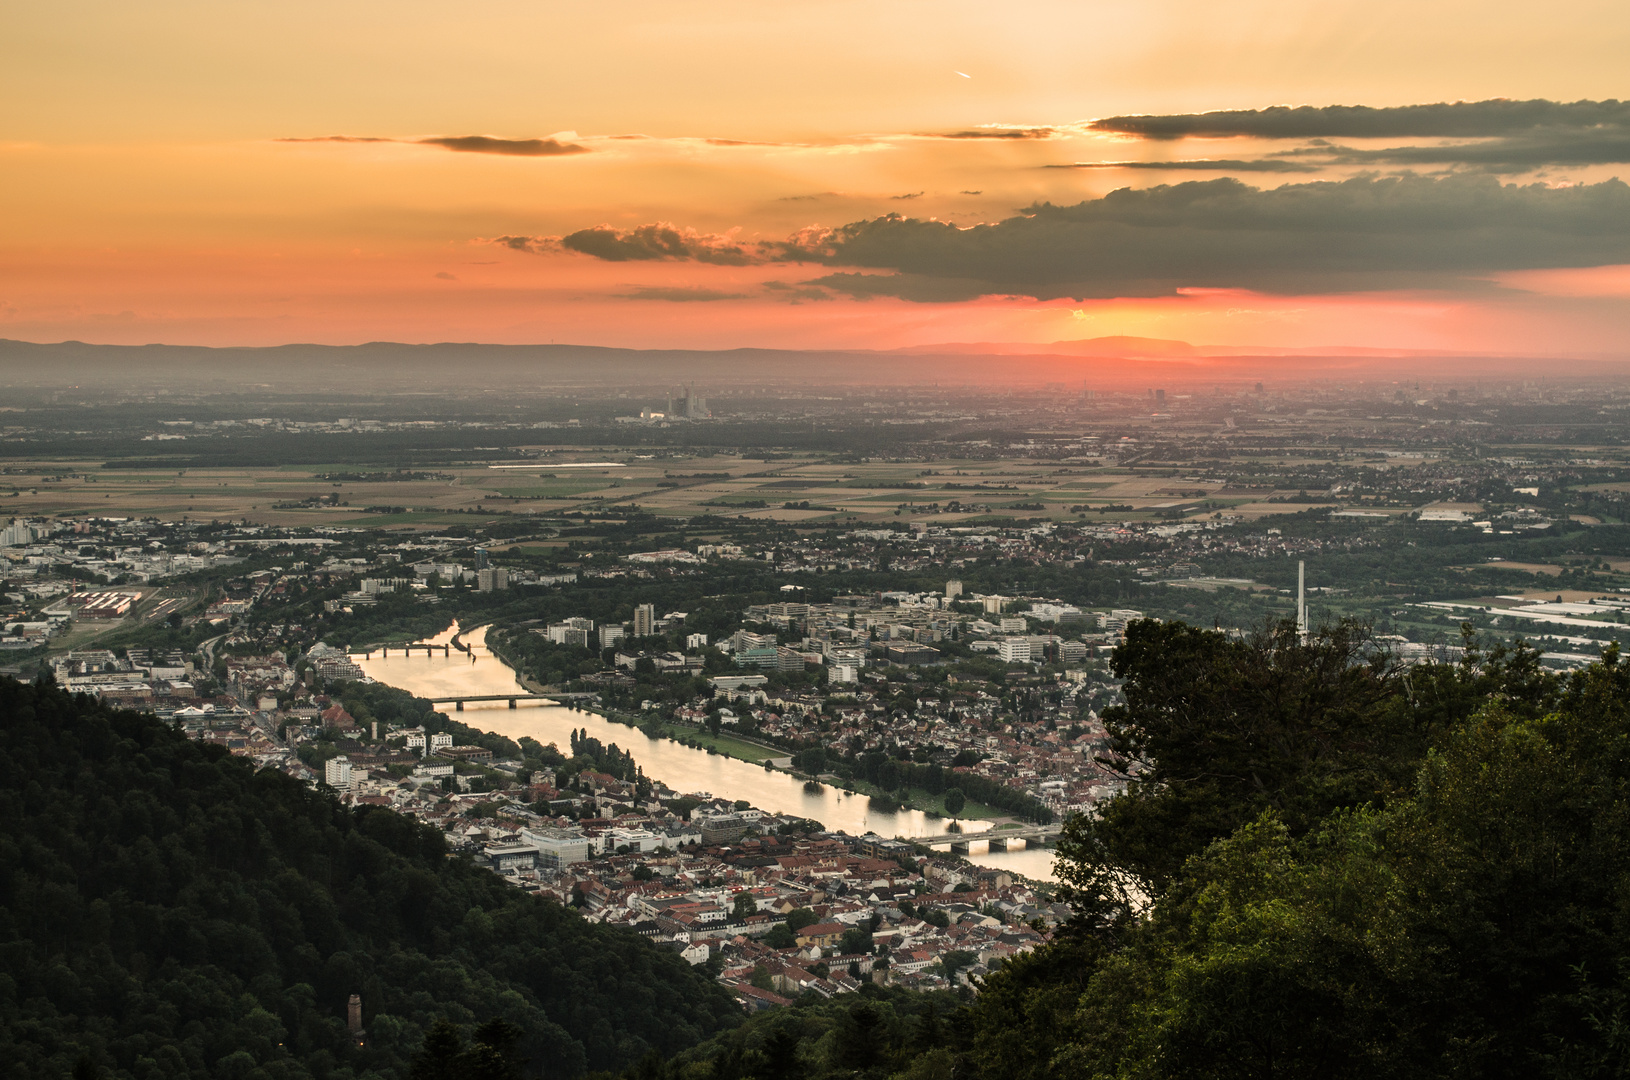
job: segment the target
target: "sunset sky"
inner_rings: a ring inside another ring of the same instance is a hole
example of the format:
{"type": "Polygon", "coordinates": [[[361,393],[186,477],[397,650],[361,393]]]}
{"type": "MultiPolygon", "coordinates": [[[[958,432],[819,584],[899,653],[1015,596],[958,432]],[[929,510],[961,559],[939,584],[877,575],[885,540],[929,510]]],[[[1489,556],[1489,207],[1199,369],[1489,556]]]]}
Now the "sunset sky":
{"type": "Polygon", "coordinates": [[[1630,74],[1630,5],[1319,0],[1063,2],[526,2],[62,0],[9,8],[0,31],[0,338],[124,343],[257,344],[372,341],[568,342],[641,347],[895,347],[946,342],[1035,342],[1131,334],[1219,345],[1332,346],[1630,356],[1630,186],[1630,74]]]}

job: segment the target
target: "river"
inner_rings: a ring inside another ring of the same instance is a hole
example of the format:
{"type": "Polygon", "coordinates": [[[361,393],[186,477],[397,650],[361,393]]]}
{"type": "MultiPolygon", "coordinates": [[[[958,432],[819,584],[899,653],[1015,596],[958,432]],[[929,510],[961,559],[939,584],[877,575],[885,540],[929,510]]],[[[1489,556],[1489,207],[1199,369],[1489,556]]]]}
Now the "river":
{"type": "MultiPolygon", "coordinates": [[[[680,792],[703,792],[733,800],[746,800],[759,809],[814,818],[828,828],[858,835],[873,832],[887,837],[945,834],[948,821],[911,810],[885,814],[871,809],[868,798],[828,786],[820,795],[804,791],[803,783],[788,774],[682,745],[672,740],[650,738],[638,729],[608,721],[597,714],[562,705],[520,701],[513,711],[504,701],[468,703],[458,718],[471,726],[517,740],[524,736],[566,748],[573,728],[585,729],[590,736],[629,751],[648,776],[680,792]]],[[[472,648],[471,654],[352,657],[371,678],[427,698],[505,693],[522,689],[513,670],[484,647],[485,628],[477,628],[460,639],[472,648]]],[[[991,852],[974,835],[990,827],[985,821],[962,821],[964,834],[970,838],[970,861],[1042,880],[1053,880],[1053,851],[1038,847],[991,852]]],[[[451,640],[457,625],[425,642],[439,645],[451,640]]]]}

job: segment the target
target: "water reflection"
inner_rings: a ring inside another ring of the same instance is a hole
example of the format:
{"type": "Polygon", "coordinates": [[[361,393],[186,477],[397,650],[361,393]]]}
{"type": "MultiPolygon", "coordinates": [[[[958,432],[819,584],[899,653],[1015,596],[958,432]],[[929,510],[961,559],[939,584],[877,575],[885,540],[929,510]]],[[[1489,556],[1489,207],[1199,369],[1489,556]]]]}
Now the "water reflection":
{"type": "MultiPolygon", "coordinates": [[[[857,835],[871,832],[894,837],[922,837],[946,834],[949,821],[913,810],[885,813],[873,810],[867,797],[829,786],[819,793],[806,791],[802,782],[786,774],[721,755],[710,754],[667,739],[651,739],[641,731],[568,706],[521,701],[513,711],[504,701],[468,703],[462,715],[446,710],[473,727],[518,739],[526,735],[542,743],[567,748],[572,729],[585,729],[590,736],[628,750],[647,775],[681,792],[704,792],[734,800],[746,800],[761,809],[813,818],[829,828],[857,835]]],[[[484,648],[485,628],[477,628],[460,639],[472,648],[470,654],[353,657],[371,678],[430,699],[524,692],[511,668],[484,648]]],[[[970,859],[978,864],[1006,869],[1035,879],[1052,880],[1053,851],[1037,848],[991,852],[973,835],[990,827],[988,822],[964,821],[960,824],[970,840],[970,859]]],[[[440,645],[453,639],[457,625],[426,641],[440,645]]]]}

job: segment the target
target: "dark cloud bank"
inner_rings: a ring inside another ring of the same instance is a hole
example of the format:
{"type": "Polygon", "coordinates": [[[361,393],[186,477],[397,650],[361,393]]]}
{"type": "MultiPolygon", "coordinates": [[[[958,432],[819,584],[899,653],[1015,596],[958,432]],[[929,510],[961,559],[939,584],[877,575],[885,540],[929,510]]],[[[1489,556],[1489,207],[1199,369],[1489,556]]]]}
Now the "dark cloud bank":
{"type": "Polygon", "coordinates": [[[1506,270],[1630,263],[1630,187],[1617,181],[1565,188],[1503,184],[1485,175],[1438,178],[1411,176],[1290,184],[1266,191],[1230,178],[1125,190],[1070,206],[1040,205],[1004,221],[962,229],[943,222],[890,215],[751,249],[657,225],[624,231],[604,227],[565,237],[561,246],[604,259],[691,259],[710,262],[794,262],[829,266],[841,271],[803,284],[856,296],[891,296],[920,301],[949,301],[1003,294],[1049,299],[1168,295],[1182,287],[1241,288],[1288,295],[1388,289],[1487,287],[1486,275],[1506,270]]]}
{"type": "Polygon", "coordinates": [[[1630,127],[1630,102],[1602,101],[1554,102],[1542,99],[1515,101],[1501,99],[1476,102],[1439,103],[1392,107],[1346,106],[1278,106],[1256,110],[1234,110],[1192,114],[1115,116],[1091,122],[1093,130],[1135,135],[1146,139],[1174,139],[1193,136],[1222,137],[1233,136],[1272,139],[1323,138],[1399,138],[1416,137],[1481,138],[1510,135],[1539,128],[1578,129],[1601,127],[1630,127]]]}
{"type": "Polygon", "coordinates": [[[723,265],[744,265],[755,260],[744,248],[722,237],[678,229],[664,222],[636,227],[626,231],[604,226],[577,231],[560,239],[563,248],[609,261],[637,261],[683,259],[723,265]]]}
{"type": "Polygon", "coordinates": [[[1547,168],[1630,163],[1630,103],[1615,100],[1572,102],[1492,100],[1379,108],[1365,106],[1285,107],[1192,114],[1107,117],[1090,123],[1091,130],[1131,135],[1158,142],[1190,137],[1312,140],[1314,145],[1249,161],[1233,160],[1115,163],[1119,167],[1159,170],[1208,169],[1215,171],[1296,172],[1331,166],[1445,166],[1503,174],[1523,173],[1547,168]],[[1479,141],[1366,149],[1331,144],[1332,139],[1433,138],[1479,141]]]}

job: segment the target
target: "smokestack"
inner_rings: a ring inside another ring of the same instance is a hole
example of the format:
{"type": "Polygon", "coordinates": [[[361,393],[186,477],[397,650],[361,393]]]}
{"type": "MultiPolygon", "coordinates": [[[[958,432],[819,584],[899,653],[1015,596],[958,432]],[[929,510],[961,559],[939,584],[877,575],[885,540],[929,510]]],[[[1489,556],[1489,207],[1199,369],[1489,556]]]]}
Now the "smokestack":
{"type": "Polygon", "coordinates": [[[1299,559],[1298,564],[1297,628],[1299,641],[1305,643],[1307,638],[1308,630],[1305,597],[1305,562],[1299,559]]]}
{"type": "Polygon", "coordinates": [[[353,1035],[359,1035],[362,1030],[362,1005],[360,995],[351,994],[348,1003],[348,1030],[353,1035]]]}

